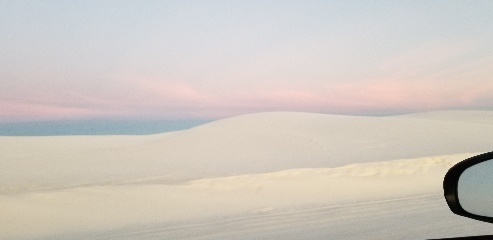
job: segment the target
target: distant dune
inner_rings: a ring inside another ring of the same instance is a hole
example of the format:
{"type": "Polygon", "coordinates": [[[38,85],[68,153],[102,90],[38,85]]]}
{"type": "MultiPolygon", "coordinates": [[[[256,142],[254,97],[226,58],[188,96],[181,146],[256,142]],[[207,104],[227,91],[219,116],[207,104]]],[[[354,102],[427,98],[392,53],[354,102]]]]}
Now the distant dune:
{"type": "MultiPolygon", "coordinates": [[[[285,211],[305,211],[330,206],[337,206],[404,199],[440,194],[443,175],[453,164],[475,154],[492,150],[493,116],[492,112],[459,111],[455,112],[436,112],[390,117],[365,117],[283,112],[253,114],[224,119],[187,130],[146,136],[67,136],[45,137],[0,137],[0,238],[13,239],[40,237],[74,238],[84,233],[106,232],[118,229],[176,223],[188,224],[210,218],[227,220],[229,216],[242,216],[252,221],[255,214],[272,214],[285,211]]],[[[171,228],[161,228],[160,234],[168,235],[179,227],[171,228]]],[[[175,232],[172,239],[180,239],[182,232],[175,232]]],[[[226,237],[221,235],[209,239],[220,239],[226,237]]]]}
{"type": "Polygon", "coordinates": [[[463,110],[465,111],[438,111],[419,113],[404,115],[400,117],[418,118],[423,119],[438,120],[447,121],[455,121],[471,123],[493,124],[493,111],[476,111],[468,110],[470,111],[463,110]]]}

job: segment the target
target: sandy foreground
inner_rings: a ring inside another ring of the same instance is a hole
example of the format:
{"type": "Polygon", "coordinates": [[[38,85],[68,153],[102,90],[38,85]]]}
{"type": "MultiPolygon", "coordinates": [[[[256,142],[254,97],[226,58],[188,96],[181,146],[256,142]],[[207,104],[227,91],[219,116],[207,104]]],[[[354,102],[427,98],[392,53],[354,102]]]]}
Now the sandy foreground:
{"type": "Polygon", "coordinates": [[[260,113],[225,119],[184,131],[144,136],[0,137],[0,239],[419,239],[488,234],[493,234],[493,226],[453,215],[448,209],[442,195],[441,185],[445,172],[458,161],[482,152],[490,151],[493,132],[493,112],[453,111],[389,117],[362,117],[299,113],[260,113]]]}

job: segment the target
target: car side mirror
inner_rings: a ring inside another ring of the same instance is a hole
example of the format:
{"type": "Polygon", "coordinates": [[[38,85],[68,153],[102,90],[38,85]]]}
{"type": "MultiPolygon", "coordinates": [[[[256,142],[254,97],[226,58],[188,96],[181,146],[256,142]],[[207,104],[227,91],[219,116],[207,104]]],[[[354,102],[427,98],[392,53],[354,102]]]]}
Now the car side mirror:
{"type": "Polygon", "coordinates": [[[483,154],[461,161],[450,169],[445,176],[443,184],[445,199],[452,212],[459,215],[481,221],[493,223],[493,152],[483,154]]]}

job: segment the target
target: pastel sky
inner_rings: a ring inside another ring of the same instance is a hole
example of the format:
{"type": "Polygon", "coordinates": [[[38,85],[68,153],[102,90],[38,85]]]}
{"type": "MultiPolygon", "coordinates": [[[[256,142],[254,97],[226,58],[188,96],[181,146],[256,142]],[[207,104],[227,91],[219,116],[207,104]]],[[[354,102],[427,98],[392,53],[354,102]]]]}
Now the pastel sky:
{"type": "Polygon", "coordinates": [[[192,119],[211,119],[263,111],[299,111],[359,115],[375,115],[446,109],[493,109],[493,1],[346,1],[272,1],[268,0],[228,1],[123,1],[4,1],[0,5],[0,121],[16,121],[107,118],[192,119]]]}

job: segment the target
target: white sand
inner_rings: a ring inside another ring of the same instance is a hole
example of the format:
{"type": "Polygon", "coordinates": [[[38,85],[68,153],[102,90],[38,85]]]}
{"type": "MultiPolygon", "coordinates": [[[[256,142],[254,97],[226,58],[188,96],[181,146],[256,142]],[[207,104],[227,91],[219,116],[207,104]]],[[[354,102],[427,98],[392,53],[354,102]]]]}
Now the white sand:
{"type": "MultiPolygon", "coordinates": [[[[374,237],[396,236],[396,232],[381,230],[382,226],[372,222],[376,209],[381,223],[393,224],[401,216],[414,216],[414,220],[401,219],[403,225],[410,224],[407,233],[440,214],[448,217],[443,222],[459,225],[448,212],[441,196],[441,182],[447,169],[455,163],[476,153],[489,151],[493,127],[486,119],[493,121],[493,115],[486,112],[445,112],[393,117],[358,117],[300,113],[267,113],[247,115],[218,121],[185,131],[146,136],[2,137],[0,141],[0,239],[42,238],[81,239],[98,238],[157,239],[232,239],[284,239],[278,236],[309,236],[325,239],[329,237],[365,239],[365,235],[351,227],[355,221],[380,234],[374,237]],[[470,113],[483,116],[483,120],[469,119],[470,113]],[[332,212],[346,211],[346,215],[338,215],[332,212]]],[[[437,238],[440,229],[429,227],[427,233],[437,238]]],[[[417,235],[410,235],[408,239],[415,239],[417,235]]]]}

